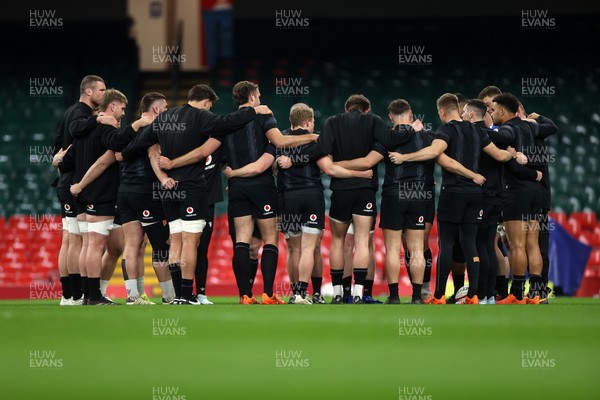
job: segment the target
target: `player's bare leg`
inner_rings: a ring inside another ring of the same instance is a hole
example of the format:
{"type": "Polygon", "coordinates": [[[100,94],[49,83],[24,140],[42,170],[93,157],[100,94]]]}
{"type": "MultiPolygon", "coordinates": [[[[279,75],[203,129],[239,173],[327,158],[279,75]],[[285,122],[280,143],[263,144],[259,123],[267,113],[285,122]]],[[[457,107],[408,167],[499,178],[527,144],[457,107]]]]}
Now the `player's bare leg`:
{"type": "Polygon", "coordinates": [[[332,237],[330,251],[330,270],[334,293],[332,303],[338,304],[342,304],[343,299],[342,298],[343,293],[342,282],[344,270],[344,245],[346,234],[350,225],[349,221],[345,223],[330,218],[330,228],[332,237]]]}

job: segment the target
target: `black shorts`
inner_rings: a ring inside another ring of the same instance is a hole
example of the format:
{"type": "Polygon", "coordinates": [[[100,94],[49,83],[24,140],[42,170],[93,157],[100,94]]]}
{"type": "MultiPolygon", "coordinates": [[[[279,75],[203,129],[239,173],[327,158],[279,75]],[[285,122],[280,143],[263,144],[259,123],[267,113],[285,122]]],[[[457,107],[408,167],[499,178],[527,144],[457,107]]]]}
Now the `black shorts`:
{"type": "Polygon", "coordinates": [[[87,215],[100,216],[109,216],[114,218],[116,215],[116,200],[114,201],[99,203],[95,203],[91,202],[86,204],[84,204],[85,208],[85,212],[87,215]]]}
{"type": "Polygon", "coordinates": [[[275,218],[278,212],[278,196],[276,187],[274,183],[257,182],[253,185],[250,181],[241,183],[237,182],[229,185],[229,192],[228,213],[234,217],[239,217],[251,215],[255,218],[262,219],[275,218]]]}
{"type": "Polygon", "coordinates": [[[376,218],[377,213],[376,210],[376,201],[375,190],[367,188],[361,188],[363,189],[343,190],[332,190],[330,210],[329,214],[331,219],[346,223],[352,222],[352,215],[369,216],[376,218]]]}
{"type": "Polygon", "coordinates": [[[57,197],[61,205],[61,214],[63,218],[68,217],[76,217],[77,213],[76,212],[75,199],[72,195],[70,191],[70,187],[57,187],[57,197]]]}
{"type": "Polygon", "coordinates": [[[207,193],[206,188],[179,188],[172,190],[162,190],[160,198],[162,199],[162,207],[167,221],[171,222],[179,219],[187,221],[195,221],[205,219],[208,215],[207,193]]]}
{"type": "Polygon", "coordinates": [[[310,189],[306,190],[296,190],[284,192],[284,209],[280,216],[278,223],[280,230],[285,232],[296,233],[301,231],[302,227],[313,228],[323,230],[324,228],[325,204],[323,190],[319,189],[310,189]]]}
{"type": "Polygon", "coordinates": [[[380,222],[380,229],[401,230],[407,229],[414,230],[425,230],[425,218],[427,203],[422,201],[408,200],[402,200],[395,196],[382,196],[380,222]]]}
{"type": "Polygon", "coordinates": [[[543,199],[541,190],[537,189],[537,190],[518,192],[507,192],[502,216],[504,221],[523,220],[521,221],[535,220],[539,220],[542,213],[543,199]]]}
{"type": "Polygon", "coordinates": [[[438,221],[449,222],[459,224],[463,223],[478,224],[481,222],[483,214],[482,205],[482,194],[475,192],[467,193],[442,191],[439,198],[437,214],[438,214],[438,221]]]}
{"type": "Polygon", "coordinates": [[[428,223],[433,224],[433,223],[435,216],[435,192],[433,192],[433,194],[430,199],[425,202],[426,207],[425,214],[425,222],[428,223]]]}
{"type": "Polygon", "coordinates": [[[117,227],[115,226],[122,227],[123,223],[121,217],[118,207],[117,205],[116,207],[116,211],[113,222],[113,229],[117,227]]]}
{"type": "Polygon", "coordinates": [[[85,205],[80,197],[75,197],[75,209],[76,215],[85,214],[86,212],[86,205],[85,205]]]}
{"type": "Polygon", "coordinates": [[[483,197],[483,201],[482,205],[483,213],[482,220],[480,224],[481,227],[488,227],[495,228],[501,221],[501,216],[504,204],[503,198],[493,197],[483,197]]]}
{"type": "Polygon", "coordinates": [[[134,221],[138,221],[145,224],[150,224],[163,221],[165,218],[161,202],[152,198],[152,193],[125,193],[119,192],[117,200],[117,209],[122,224],[128,223],[134,221]]]}

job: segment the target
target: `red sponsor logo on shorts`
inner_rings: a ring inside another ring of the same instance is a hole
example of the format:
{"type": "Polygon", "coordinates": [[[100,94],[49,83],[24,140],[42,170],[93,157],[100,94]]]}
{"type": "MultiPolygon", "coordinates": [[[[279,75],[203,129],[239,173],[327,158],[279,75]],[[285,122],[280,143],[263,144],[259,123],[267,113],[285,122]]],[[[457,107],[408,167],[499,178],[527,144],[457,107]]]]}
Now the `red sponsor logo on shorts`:
{"type": "Polygon", "coordinates": [[[315,214],[311,214],[309,218],[310,218],[310,220],[314,222],[315,221],[317,220],[317,216],[315,214]]]}
{"type": "Polygon", "coordinates": [[[374,205],[370,202],[366,204],[366,209],[371,210],[373,206],[374,205]]]}
{"type": "Polygon", "coordinates": [[[482,217],[483,215],[483,210],[480,210],[479,212],[479,216],[482,217]]]}
{"type": "Polygon", "coordinates": [[[144,210],[142,214],[144,217],[149,217],[150,215],[150,214],[149,210],[144,210]]]}
{"type": "Polygon", "coordinates": [[[66,211],[70,211],[71,208],[69,204],[65,204],[64,207],[64,208],[66,211]]]}
{"type": "Polygon", "coordinates": [[[271,206],[268,204],[267,203],[264,207],[264,211],[267,212],[269,212],[271,210],[271,206]]]}
{"type": "Polygon", "coordinates": [[[210,165],[212,162],[212,155],[210,155],[206,158],[205,163],[205,165],[210,165]]]}
{"type": "Polygon", "coordinates": [[[194,211],[195,210],[191,207],[187,207],[186,211],[188,215],[189,214],[192,214],[194,211]]]}
{"type": "Polygon", "coordinates": [[[86,208],[88,209],[86,210],[92,210],[94,208],[93,204],[88,204],[86,208]]]}
{"type": "Polygon", "coordinates": [[[419,224],[420,223],[423,223],[424,219],[423,215],[422,217],[421,215],[418,219],[419,224]]]}

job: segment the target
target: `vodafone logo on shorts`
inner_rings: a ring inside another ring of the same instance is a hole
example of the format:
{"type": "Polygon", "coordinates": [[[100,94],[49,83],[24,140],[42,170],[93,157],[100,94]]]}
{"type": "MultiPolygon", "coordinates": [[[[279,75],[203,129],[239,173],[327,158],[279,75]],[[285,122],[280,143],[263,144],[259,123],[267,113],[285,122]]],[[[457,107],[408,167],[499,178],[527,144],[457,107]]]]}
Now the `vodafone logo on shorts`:
{"type": "Polygon", "coordinates": [[[271,211],[271,206],[268,204],[266,204],[263,208],[263,209],[265,212],[266,213],[270,213],[271,211]]]}
{"type": "Polygon", "coordinates": [[[69,204],[65,204],[64,207],[65,211],[70,211],[71,208],[69,204]]]}
{"type": "Polygon", "coordinates": [[[212,155],[210,155],[206,158],[205,163],[205,165],[210,165],[212,162],[212,155]]]}
{"type": "Polygon", "coordinates": [[[482,208],[479,212],[479,216],[478,219],[482,219],[483,215],[483,211],[482,208]]]}
{"type": "Polygon", "coordinates": [[[422,217],[421,215],[418,219],[419,224],[420,223],[423,223],[424,219],[423,215],[422,217]]]}
{"type": "Polygon", "coordinates": [[[373,205],[370,201],[368,204],[367,202],[366,208],[369,210],[371,210],[373,206],[373,205]]]}
{"type": "Polygon", "coordinates": [[[186,212],[188,214],[192,214],[194,211],[193,207],[187,207],[186,212]]]}
{"type": "Polygon", "coordinates": [[[94,207],[93,204],[89,204],[86,206],[87,210],[93,210],[94,207]]]}
{"type": "Polygon", "coordinates": [[[317,220],[317,216],[315,214],[311,214],[309,218],[310,218],[310,220],[314,222],[315,221],[317,220]]]}
{"type": "Polygon", "coordinates": [[[149,210],[144,210],[142,213],[143,217],[147,217],[146,218],[150,216],[150,214],[149,210]]]}

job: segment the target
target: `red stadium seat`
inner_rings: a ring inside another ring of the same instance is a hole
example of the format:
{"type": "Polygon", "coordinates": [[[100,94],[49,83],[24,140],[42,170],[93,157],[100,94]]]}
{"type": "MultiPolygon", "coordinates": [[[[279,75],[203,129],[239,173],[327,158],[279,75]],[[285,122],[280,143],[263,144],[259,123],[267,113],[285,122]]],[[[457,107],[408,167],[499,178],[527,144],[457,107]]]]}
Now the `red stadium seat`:
{"type": "Polygon", "coordinates": [[[582,232],[578,239],[580,241],[593,247],[600,247],[600,234],[596,232],[587,230],[589,231],[582,231],[582,232]]]}
{"type": "Polygon", "coordinates": [[[438,235],[437,216],[435,216],[434,219],[432,226],[431,232],[430,233],[430,237],[433,236],[438,236],[438,235]]]}
{"type": "Polygon", "coordinates": [[[597,222],[596,212],[574,212],[570,214],[569,219],[575,219],[579,221],[581,225],[583,230],[590,229],[595,229],[597,222]]]}
{"type": "Polygon", "coordinates": [[[569,218],[565,227],[565,228],[570,234],[576,238],[577,238],[581,235],[582,229],[580,221],[576,219],[569,218]]]}
{"type": "Polygon", "coordinates": [[[587,264],[589,266],[600,266],[600,249],[593,249],[591,253],[590,257],[587,264]]]}

